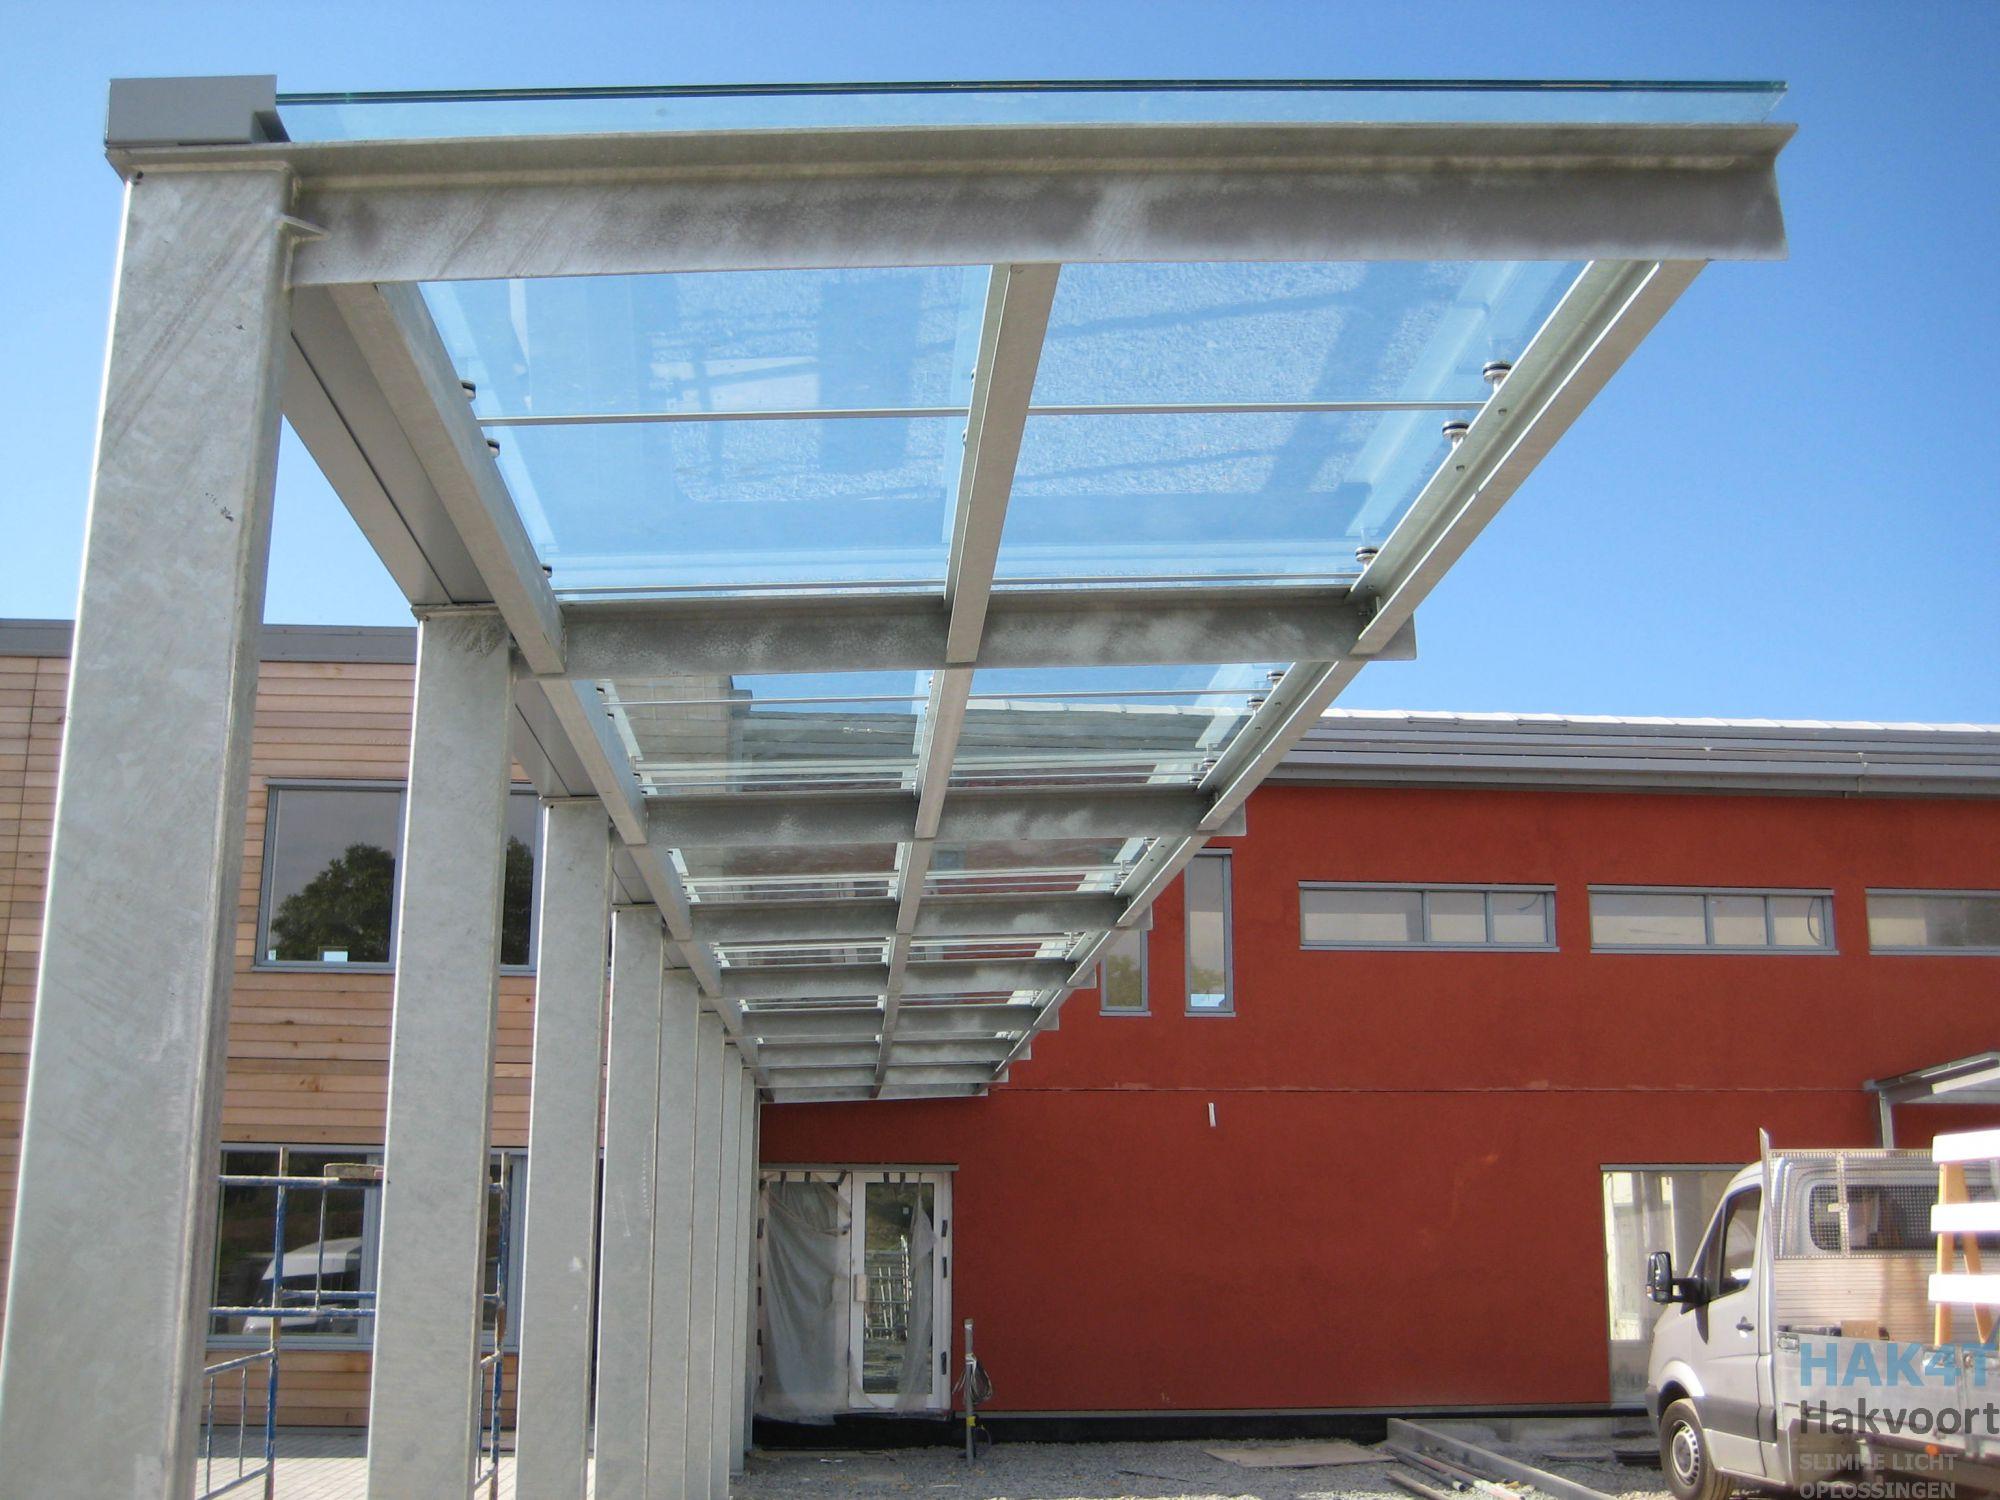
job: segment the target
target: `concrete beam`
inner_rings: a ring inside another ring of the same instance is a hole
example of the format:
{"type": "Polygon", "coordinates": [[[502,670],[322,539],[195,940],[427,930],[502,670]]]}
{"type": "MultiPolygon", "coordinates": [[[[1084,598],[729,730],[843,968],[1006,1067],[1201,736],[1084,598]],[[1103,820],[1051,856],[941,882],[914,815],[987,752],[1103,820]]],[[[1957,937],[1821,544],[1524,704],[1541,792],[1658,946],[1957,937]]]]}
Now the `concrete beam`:
{"type": "Polygon", "coordinates": [[[713,1394],[716,1366],[716,1310],[718,1291],[718,1237],[721,1207],[722,1136],[727,1064],[725,1037],[719,1019],[707,1011],[699,1017],[696,1051],[696,1100],[690,1228],[691,1266],[687,1360],[686,1441],[683,1490],[686,1500],[722,1500],[712,1490],[713,1394]]]}
{"type": "Polygon", "coordinates": [[[604,1138],[596,1382],[594,1495],[597,1500],[646,1500],[651,1420],[656,1211],[655,1188],[662,1052],[664,931],[655,908],[618,908],[613,917],[610,1029],[604,1138]]]}
{"type": "Polygon", "coordinates": [[[687,972],[670,970],[665,978],[658,1106],[651,1343],[651,1397],[647,1459],[649,1496],[681,1495],[687,1473],[688,1359],[692,1289],[692,1234],[697,1096],[697,1057],[700,1033],[701,997],[698,985],[687,972]]]}
{"type": "Polygon", "coordinates": [[[521,1493],[584,1500],[590,1423],[590,1356],[606,996],[606,961],[611,883],[610,829],[600,805],[564,801],[545,807],[538,873],[541,889],[529,1145],[517,1388],[516,1487],[521,1493]]]}
{"type": "Polygon", "coordinates": [[[10,1492],[49,1497],[161,1496],[181,1500],[191,1492],[213,1268],[223,1053],[235,953],[252,719],[279,429],[278,382],[287,324],[285,174],[149,174],[126,198],[57,790],[0,1365],[0,1471],[10,1492]]]}
{"type": "Polygon", "coordinates": [[[733,1463],[731,1409],[736,1403],[737,1358],[734,1346],[742,1273],[741,1217],[741,1138],[746,1071],[733,1046],[726,1049],[719,1171],[719,1203],[716,1230],[718,1264],[713,1337],[713,1375],[710,1385],[710,1496],[728,1496],[733,1463]]]}
{"type": "Polygon", "coordinates": [[[492,608],[435,613],[421,622],[401,870],[367,1459],[369,1492],[387,1497],[457,1494],[469,1490],[480,1401],[473,1372],[479,1353],[483,1307],[482,1246],[489,1204],[488,1157],[509,759],[512,678],[507,628],[492,608]]]}
{"type": "Polygon", "coordinates": [[[1788,125],[1484,124],[1106,124],[703,132],[152,148],[110,153],[125,173],[166,165],[284,164],[305,182],[300,212],[329,231],[300,257],[298,285],[926,263],[1682,258],[1777,259],[1786,251],[1773,162],[1794,129],[1788,125]]]}

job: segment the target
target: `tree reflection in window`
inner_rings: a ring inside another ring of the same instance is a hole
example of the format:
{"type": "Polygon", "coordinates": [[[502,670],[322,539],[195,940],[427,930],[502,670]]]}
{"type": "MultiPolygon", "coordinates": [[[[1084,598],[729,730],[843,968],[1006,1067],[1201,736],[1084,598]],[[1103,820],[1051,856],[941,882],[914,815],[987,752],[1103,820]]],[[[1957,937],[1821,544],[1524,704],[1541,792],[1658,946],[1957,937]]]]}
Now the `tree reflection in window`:
{"type": "MultiPolygon", "coordinates": [[[[355,963],[386,963],[390,956],[390,934],[394,905],[395,856],[390,850],[358,842],[347,847],[301,888],[283,899],[270,923],[271,948],[276,959],[287,961],[321,961],[335,955],[355,963]]],[[[510,846],[510,876],[513,862],[510,846]]]]}

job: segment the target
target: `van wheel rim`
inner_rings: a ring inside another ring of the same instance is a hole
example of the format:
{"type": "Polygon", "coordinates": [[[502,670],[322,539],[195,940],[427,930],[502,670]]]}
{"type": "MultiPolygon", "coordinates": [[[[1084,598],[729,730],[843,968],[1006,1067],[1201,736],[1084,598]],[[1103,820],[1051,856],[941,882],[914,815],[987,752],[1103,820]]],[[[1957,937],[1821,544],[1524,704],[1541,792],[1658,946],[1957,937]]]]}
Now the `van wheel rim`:
{"type": "Polygon", "coordinates": [[[1670,1443],[1670,1456],[1676,1479],[1683,1485],[1691,1489],[1698,1483],[1701,1467],[1700,1441],[1698,1435],[1689,1424],[1676,1424],[1670,1443]]]}

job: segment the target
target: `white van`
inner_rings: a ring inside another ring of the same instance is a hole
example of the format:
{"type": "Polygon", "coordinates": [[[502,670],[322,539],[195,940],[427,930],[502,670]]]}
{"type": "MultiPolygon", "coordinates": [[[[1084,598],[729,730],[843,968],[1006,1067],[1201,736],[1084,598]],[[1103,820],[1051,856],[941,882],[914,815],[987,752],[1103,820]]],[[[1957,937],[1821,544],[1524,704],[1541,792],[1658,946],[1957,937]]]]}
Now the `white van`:
{"type": "MultiPolygon", "coordinates": [[[[1970,1312],[1951,1313],[1950,1340],[1937,1342],[1928,1280],[1939,1259],[1930,1213],[1938,1198],[1937,1169],[1922,1151],[1774,1151],[1735,1175],[1715,1211],[1693,1265],[1677,1271],[1665,1250],[1649,1257],[1647,1288],[1652,1300],[1665,1305],[1652,1333],[1647,1383],[1647,1407],[1658,1424],[1663,1473],[1678,1500],[1719,1500],[1738,1485],[1815,1492],[1822,1487],[1920,1499],[2000,1490],[2000,1361],[1991,1343],[1978,1341],[1970,1312]]],[[[1993,1198],[1995,1166],[1968,1174],[1976,1197],[1993,1198]]]]}

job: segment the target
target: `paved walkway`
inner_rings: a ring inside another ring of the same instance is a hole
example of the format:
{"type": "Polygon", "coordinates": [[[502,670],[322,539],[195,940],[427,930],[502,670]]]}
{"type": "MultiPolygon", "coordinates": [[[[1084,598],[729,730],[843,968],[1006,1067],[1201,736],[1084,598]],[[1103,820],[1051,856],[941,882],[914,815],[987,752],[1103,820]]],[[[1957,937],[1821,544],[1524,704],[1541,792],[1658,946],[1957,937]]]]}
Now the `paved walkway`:
{"type": "MultiPolygon", "coordinates": [[[[366,1492],[365,1433],[306,1429],[279,1429],[275,1492],[277,1500],[363,1500],[366,1492]]],[[[233,1429],[227,1435],[217,1432],[217,1449],[227,1447],[227,1455],[218,1451],[209,1481],[220,1493],[219,1500],[249,1500],[262,1494],[261,1479],[252,1479],[227,1490],[220,1489],[236,1472],[233,1429]]],[[[498,1494],[504,1500],[514,1500],[513,1458],[502,1456],[498,1494]]],[[[484,1500],[490,1491],[483,1485],[470,1500],[484,1500]]],[[[203,1474],[197,1469],[196,1494],[203,1494],[203,1474]]],[[[260,1442],[261,1434],[252,1433],[252,1443],[260,1442]]]]}

